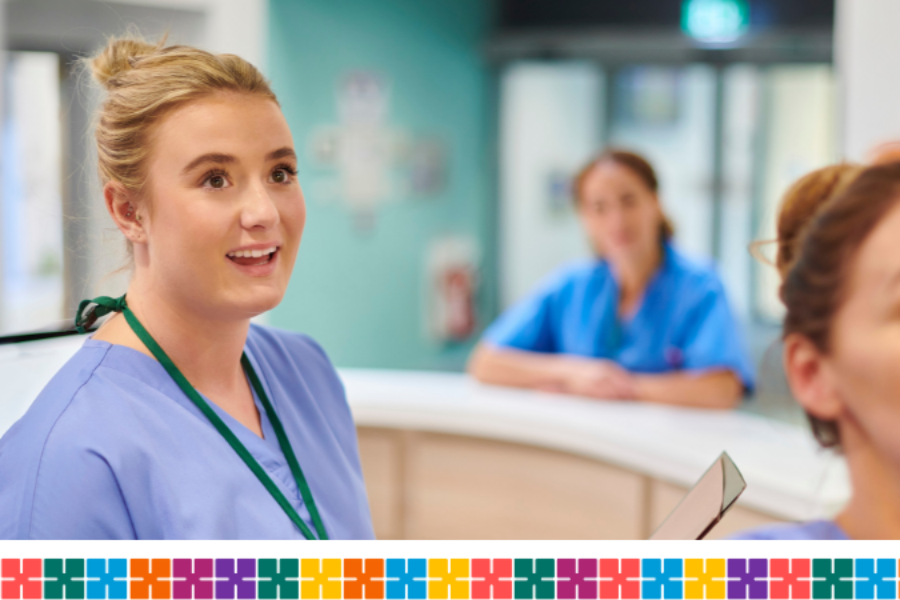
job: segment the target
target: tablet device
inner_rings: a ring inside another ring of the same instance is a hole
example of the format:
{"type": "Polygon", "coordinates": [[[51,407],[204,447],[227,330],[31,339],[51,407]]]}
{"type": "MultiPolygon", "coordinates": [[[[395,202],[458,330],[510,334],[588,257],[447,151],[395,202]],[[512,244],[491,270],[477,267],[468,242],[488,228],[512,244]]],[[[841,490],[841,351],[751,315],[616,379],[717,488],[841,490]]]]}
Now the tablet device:
{"type": "Polygon", "coordinates": [[[649,538],[653,540],[702,540],[722,518],[746,488],[745,480],[727,453],[723,452],[649,538]]]}

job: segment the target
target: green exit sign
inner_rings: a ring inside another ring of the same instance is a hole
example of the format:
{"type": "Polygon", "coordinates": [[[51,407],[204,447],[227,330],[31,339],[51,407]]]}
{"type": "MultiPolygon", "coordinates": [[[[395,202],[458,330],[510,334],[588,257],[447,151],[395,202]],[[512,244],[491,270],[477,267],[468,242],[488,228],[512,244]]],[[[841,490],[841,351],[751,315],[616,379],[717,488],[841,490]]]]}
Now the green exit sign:
{"type": "Polygon", "coordinates": [[[749,8],[746,0],[684,0],[682,7],[682,28],[685,33],[699,41],[706,43],[728,43],[733,42],[745,34],[749,27],[749,8]]]}

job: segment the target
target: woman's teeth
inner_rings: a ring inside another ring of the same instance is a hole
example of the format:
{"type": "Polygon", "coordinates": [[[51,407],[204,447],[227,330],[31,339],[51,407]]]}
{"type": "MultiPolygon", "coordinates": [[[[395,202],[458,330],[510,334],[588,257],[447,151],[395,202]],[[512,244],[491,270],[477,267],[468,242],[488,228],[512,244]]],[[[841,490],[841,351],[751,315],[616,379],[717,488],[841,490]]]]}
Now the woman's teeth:
{"type": "Polygon", "coordinates": [[[230,252],[226,255],[231,258],[259,258],[274,253],[277,249],[277,247],[270,247],[272,248],[257,250],[247,250],[230,252]]]}

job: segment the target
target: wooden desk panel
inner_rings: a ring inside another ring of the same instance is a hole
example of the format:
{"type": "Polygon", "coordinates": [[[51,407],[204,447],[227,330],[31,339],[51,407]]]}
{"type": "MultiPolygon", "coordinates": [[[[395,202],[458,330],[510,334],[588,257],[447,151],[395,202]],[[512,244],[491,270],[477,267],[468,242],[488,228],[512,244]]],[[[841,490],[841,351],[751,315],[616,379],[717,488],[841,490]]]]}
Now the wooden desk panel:
{"type": "Polygon", "coordinates": [[[403,506],[402,494],[405,487],[402,476],[403,451],[402,436],[403,432],[384,429],[358,428],[358,437],[360,455],[375,532],[378,539],[404,539],[404,533],[402,528],[403,506]]]}
{"type": "MultiPolygon", "coordinates": [[[[359,428],[360,450],[376,532],[380,539],[645,539],[684,496],[685,489],[596,461],[570,454],[523,445],[461,436],[374,428],[359,428]]],[[[716,538],[778,519],[737,506],[709,536],[716,538]]]]}
{"type": "Polygon", "coordinates": [[[411,539],[591,539],[604,538],[633,539],[640,537],[642,524],[641,508],[645,482],[641,476],[572,455],[519,445],[446,435],[420,434],[412,438],[407,465],[408,488],[407,533],[411,539]]]}

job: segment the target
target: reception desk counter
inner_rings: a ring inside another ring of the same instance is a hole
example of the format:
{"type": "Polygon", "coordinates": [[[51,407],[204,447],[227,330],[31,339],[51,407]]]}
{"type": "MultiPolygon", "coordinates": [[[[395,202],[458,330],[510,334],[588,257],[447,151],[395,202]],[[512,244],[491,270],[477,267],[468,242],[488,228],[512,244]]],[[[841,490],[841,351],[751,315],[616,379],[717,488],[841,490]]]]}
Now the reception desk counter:
{"type": "MultiPolygon", "coordinates": [[[[850,495],[845,466],[840,458],[818,449],[806,428],[742,411],[711,411],[615,401],[600,401],[481,385],[461,374],[344,369],[340,371],[358,427],[361,455],[377,534],[382,538],[411,539],[578,539],[626,539],[647,537],[722,450],[729,452],[749,484],[738,505],[714,531],[712,537],[767,522],[815,518],[834,514],[850,495]]],[[[25,410],[43,386],[82,343],[76,337],[0,347],[0,370],[6,384],[0,394],[0,436],[25,410]]]]}
{"type": "Polygon", "coordinates": [[[717,537],[768,522],[810,519],[834,514],[850,495],[845,465],[840,458],[818,448],[807,429],[743,411],[712,411],[617,401],[601,401],[482,385],[464,375],[415,372],[352,370],[340,371],[358,427],[361,453],[377,532],[383,538],[618,539],[646,538],[723,449],[730,453],[749,485],[736,506],[710,536],[717,537]]]}

